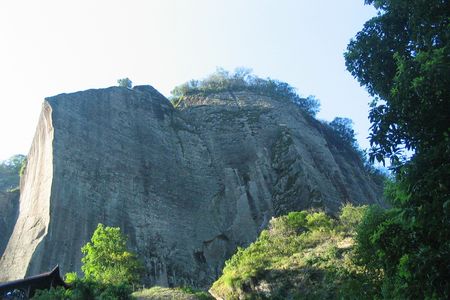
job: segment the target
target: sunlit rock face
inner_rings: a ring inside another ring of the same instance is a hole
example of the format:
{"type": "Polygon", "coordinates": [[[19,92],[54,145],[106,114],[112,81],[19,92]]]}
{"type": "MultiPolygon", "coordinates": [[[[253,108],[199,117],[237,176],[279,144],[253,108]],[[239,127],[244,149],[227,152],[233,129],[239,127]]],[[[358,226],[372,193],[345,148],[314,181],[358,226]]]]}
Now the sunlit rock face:
{"type": "Polygon", "coordinates": [[[58,263],[63,272],[81,271],[81,248],[90,238],[98,223],[120,227],[128,237],[130,248],[138,254],[146,268],[144,279],[147,284],[207,286],[219,276],[225,260],[233,254],[237,246],[245,246],[255,240],[272,216],[312,207],[335,212],[343,202],[360,203],[380,202],[380,187],[371,181],[356,153],[333,136],[327,127],[304,113],[294,104],[247,92],[224,93],[203,97],[188,97],[178,109],[151,86],[138,86],[132,89],[116,87],[60,95],[46,99],[21,184],[20,211],[15,226],[0,262],[0,282],[48,271],[58,263]]]}

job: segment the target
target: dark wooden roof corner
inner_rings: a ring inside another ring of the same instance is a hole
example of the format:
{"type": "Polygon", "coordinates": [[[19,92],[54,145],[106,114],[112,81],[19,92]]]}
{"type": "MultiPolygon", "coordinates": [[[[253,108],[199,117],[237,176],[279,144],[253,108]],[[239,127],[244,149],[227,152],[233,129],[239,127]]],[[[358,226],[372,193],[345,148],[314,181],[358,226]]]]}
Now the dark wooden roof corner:
{"type": "Polygon", "coordinates": [[[36,290],[40,290],[49,289],[52,287],[56,287],[61,286],[65,288],[69,288],[69,285],[66,284],[60,275],[59,265],[56,265],[50,272],[44,273],[26,278],[8,282],[4,283],[0,283],[0,299],[10,299],[8,298],[13,292],[18,293],[22,293],[22,295],[30,299],[34,294],[36,290]]]}

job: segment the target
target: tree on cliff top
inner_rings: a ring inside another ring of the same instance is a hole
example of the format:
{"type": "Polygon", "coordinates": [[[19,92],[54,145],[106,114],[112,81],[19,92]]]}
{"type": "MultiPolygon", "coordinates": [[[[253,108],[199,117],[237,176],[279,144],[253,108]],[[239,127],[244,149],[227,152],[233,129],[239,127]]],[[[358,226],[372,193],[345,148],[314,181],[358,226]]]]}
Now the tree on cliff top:
{"type": "Polygon", "coordinates": [[[353,122],[351,119],[342,117],[335,117],[329,124],[333,130],[335,130],[338,135],[342,138],[342,140],[353,146],[356,150],[358,147],[356,143],[355,133],[353,127],[353,122]]]}
{"type": "Polygon", "coordinates": [[[90,242],[83,246],[81,250],[85,256],[82,259],[83,264],[82,269],[86,279],[91,279],[102,283],[111,284],[129,284],[138,283],[140,278],[141,266],[135,255],[127,250],[126,243],[126,237],[120,232],[120,228],[116,227],[106,227],[102,224],[98,224],[97,228],[94,232],[90,242]]]}
{"type": "Polygon", "coordinates": [[[132,82],[128,77],[126,78],[118,79],[117,82],[119,87],[132,88],[132,82]]]}
{"type": "Polygon", "coordinates": [[[313,96],[301,97],[297,94],[296,89],[287,83],[277,80],[269,78],[264,79],[252,74],[252,70],[245,68],[237,68],[234,72],[230,72],[221,68],[217,68],[216,72],[211,74],[202,80],[192,80],[185,83],[174,88],[171,93],[174,101],[172,102],[178,103],[180,99],[186,96],[197,95],[206,95],[223,92],[233,92],[247,90],[254,93],[271,97],[282,100],[286,100],[294,103],[311,116],[315,116],[320,111],[320,101],[313,96]]]}

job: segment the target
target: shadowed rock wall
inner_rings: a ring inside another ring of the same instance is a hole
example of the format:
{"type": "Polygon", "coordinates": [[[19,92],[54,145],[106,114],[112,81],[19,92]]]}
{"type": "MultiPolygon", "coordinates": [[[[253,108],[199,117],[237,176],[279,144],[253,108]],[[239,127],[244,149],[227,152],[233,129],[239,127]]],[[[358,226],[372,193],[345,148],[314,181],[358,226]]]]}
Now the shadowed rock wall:
{"type": "Polygon", "coordinates": [[[0,258],[5,249],[15,224],[17,218],[19,207],[19,190],[12,191],[0,191],[0,258]]]}

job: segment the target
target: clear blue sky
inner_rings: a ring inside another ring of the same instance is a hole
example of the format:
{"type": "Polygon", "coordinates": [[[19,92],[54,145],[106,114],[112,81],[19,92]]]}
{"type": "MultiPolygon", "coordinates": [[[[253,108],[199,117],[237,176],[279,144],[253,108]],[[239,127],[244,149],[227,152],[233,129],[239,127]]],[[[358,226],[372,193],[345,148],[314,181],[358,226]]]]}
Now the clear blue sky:
{"type": "Polygon", "coordinates": [[[335,116],[349,117],[354,120],[359,142],[363,147],[368,147],[368,94],[345,69],[343,53],[349,41],[375,13],[373,7],[363,5],[363,0],[333,1],[329,0],[173,0],[119,1],[115,0],[75,1],[26,1],[0,1],[0,161],[16,153],[26,154],[30,147],[43,99],[56,94],[115,85],[118,78],[129,77],[135,85],[151,84],[167,97],[174,86],[194,78],[202,78],[220,66],[230,70],[240,66],[252,68],[257,76],[274,78],[290,83],[303,96],[314,95],[321,101],[322,109],[319,118],[331,121],[335,116]]]}

